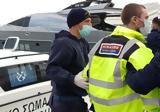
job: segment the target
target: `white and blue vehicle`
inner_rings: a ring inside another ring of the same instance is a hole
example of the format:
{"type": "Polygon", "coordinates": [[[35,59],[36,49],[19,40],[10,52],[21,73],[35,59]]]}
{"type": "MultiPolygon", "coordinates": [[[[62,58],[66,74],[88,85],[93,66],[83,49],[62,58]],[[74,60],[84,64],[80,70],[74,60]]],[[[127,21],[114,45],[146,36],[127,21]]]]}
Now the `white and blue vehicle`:
{"type": "MultiPolygon", "coordinates": [[[[0,51],[0,112],[51,112],[51,110],[48,105],[48,100],[51,92],[51,88],[50,81],[46,79],[45,72],[48,58],[48,54],[41,53],[28,51],[16,51],[12,49],[6,49],[7,47],[7,42],[6,45],[3,50],[2,48],[0,51]]],[[[14,39],[16,38],[10,38],[12,39],[10,40],[14,39]]]]}

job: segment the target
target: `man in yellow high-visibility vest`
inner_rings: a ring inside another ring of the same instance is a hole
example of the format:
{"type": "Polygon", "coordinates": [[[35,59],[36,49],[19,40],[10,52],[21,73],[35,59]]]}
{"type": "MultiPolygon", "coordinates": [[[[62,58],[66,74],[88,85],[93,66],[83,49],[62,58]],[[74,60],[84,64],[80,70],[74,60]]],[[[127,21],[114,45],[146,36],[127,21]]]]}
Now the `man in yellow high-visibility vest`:
{"type": "Polygon", "coordinates": [[[153,110],[158,110],[160,102],[159,101],[160,96],[158,92],[160,91],[159,88],[157,88],[160,82],[160,54],[156,52],[155,58],[150,49],[145,46],[145,40],[144,36],[150,32],[150,25],[148,21],[149,16],[147,10],[145,6],[138,4],[132,3],[125,6],[122,12],[121,18],[124,26],[117,26],[111,35],[99,41],[93,48],[90,53],[90,60],[88,65],[83,72],[83,76],[89,78],[89,90],[88,88],[89,95],[94,106],[96,112],[142,112],[147,111],[156,112],[153,110]]]}

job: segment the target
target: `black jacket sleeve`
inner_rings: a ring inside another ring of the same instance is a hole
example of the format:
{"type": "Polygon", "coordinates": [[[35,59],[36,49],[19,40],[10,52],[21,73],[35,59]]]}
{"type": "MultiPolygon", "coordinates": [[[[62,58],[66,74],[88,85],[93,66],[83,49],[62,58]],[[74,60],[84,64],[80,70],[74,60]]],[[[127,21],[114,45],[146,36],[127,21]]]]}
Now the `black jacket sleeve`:
{"type": "Polygon", "coordinates": [[[148,35],[147,40],[147,46],[152,49],[152,51],[155,55],[156,51],[159,51],[160,49],[160,43],[159,45],[160,41],[160,32],[158,30],[154,30],[148,35]]]}
{"type": "Polygon", "coordinates": [[[74,53],[73,51],[74,49],[64,40],[58,39],[60,40],[55,40],[55,41],[52,47],[51,48],[50,56],[49,58],[48,65],[46,71],[47,77],[53,81],[57,84],[59,85],[63,85],[67,86],[68,84],[72,84],[75,76],[64,68],[68,67],[71,62],[73,58],[74,53]]]}
{"type": "Polygon", "coordinates": [[[152,32],[148,35],[147,40],[147,45],[149,46],[155,46],[159,48],[160,48],[160,43],[159,45],[160,41],[160,32],[156,31],[158,32],[153,31],[155,32],[152,32]],[[149,44],[150,45],[148,45],[148,44],[149,44]]]}
{"type": "Polygon", "coordinates": [[[151,62],[142,69],[137,71],[136,70],[129,62],[127,66],[128,70],[126,77],[126,83],[136,92],[140,94],[146,94],[150,92],[150,91],[156,87],[158,87],[160,84],[160,54],[156,54],[156,55],[151,61],[151,62]]]}

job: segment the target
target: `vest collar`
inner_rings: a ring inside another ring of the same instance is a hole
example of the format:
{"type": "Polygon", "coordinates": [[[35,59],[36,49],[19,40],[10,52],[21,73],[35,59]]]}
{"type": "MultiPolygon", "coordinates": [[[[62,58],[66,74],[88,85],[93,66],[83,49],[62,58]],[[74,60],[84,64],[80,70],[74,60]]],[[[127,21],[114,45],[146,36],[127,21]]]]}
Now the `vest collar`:
{"type": "Polygon", "coordinates": [[[126,36],[124,37],[130,38],[128,39],[134,38],[144,43],[145,43],[145,39],[143,35],[144,34],[142,34],[139,32],[125,27],[121,26],[117,26],[114,31],[113,31],[111,35],[126,36]]]}

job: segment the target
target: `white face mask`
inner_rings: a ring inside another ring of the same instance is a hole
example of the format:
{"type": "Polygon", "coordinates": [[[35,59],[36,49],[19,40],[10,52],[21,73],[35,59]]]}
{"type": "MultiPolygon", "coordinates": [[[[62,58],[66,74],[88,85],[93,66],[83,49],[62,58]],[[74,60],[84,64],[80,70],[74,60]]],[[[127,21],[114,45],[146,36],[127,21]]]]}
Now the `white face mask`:
{"type": "Polygon", "coordinates": [[[142,27],[139,29],[141,33],[145,36],[146,36],[150,33],[151,29],[151,25],[148,19],[145,19],[144,22],[144,27],[142,27]]]}

